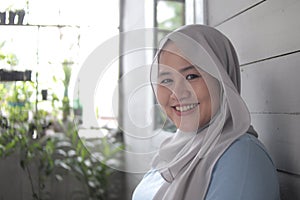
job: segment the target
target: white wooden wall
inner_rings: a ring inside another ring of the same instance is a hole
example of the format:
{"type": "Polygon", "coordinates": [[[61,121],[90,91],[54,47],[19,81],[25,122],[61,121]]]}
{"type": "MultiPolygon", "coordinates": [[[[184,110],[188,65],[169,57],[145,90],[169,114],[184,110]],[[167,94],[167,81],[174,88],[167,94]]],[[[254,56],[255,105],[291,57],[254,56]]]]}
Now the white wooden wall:
{"type": "Polygon", "coordinates": [[[300,42],[300,25],[299,21],[300,15],[300,0],[205,0],[205,7],[207,14],[206,23],[217,28],[230,38],[238,53],[241,65],[242,83],[242,95],[249,107],[251,114],[253,125],[259,133],[259,137],[266,146],[274,160],[277,167],[280,180],[282,199],[300,199],[300,161],[299,157],[300,147],[300,42]]]}

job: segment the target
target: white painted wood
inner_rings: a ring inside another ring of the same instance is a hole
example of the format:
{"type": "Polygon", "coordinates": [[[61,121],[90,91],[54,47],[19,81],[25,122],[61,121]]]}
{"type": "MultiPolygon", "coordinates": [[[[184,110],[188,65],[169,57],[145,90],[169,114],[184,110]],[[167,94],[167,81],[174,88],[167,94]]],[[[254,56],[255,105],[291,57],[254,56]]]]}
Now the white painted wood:
{"type": "Polygon", "coordinates": [[[299,132],[300,130],[300,82],[299,78],[300,72],[300,53],[296,53],[275,58],[277,56],[300,50],[300,25],[298,21],[300,14],[300,0],[268,0],[238,15],[235,15],[244,9],[240,6],[247,2],[250,5],[255,2],[251,0],[245,1],[236,1],[230,0],[226,1],[208,0],[209,24],[213,26],[229,18],[231,18],[216,27],[230,38],[236,48],[239,58],[241,64],[246,64],[241,68],[242,82],[242,95],[246,102],[251,112],[252,123],[258,132],[260,140],[264,143],[266,147],[273,159],[278,169],[291,173],[299,175],[295,175],[284,173],[279,173],[282,200],[296,199],[300,199],[300,160],[299,162],[300,142],[299,132]],[[260,61],[252,64],[248,64],[256,61],[260,61]],[[268,57],[273,59],[266,60],[268,57]]]}
{"type": "Polygon", "coordinates": [[[185,24],[194,24],[195,22],[195,15],[194,0],[185,0],[185,24]]]}
{"type": "Polygon", "coordinates": [[[211,26],[215,26],[220,23],[224,21],[242,11],[262,1],[263,0],[225,0],[227,1],[221,0],[207,0],[208,18],[208,24],[211,26]]]}
{"type": "Polygon", "coordinates": [[[270,112],[275,113],[300,113],[300,89],[299,91],[300,83],[300,69],[299,65],[300,61],[300,53],[296,53],[285,56],[245,66],[241,68],[242,90],[242,95],[252,113],[266,113],[270,112]]]}
{"type": "Polygon", "coordinates": [[[205,20],[204,17],[204,12],[205,14],[204,7],[204,1],[206,0],[194,0],[194,5],[195,15],[194,19],[195,17],[195,23],[198,24],[203,24],[205,20]]]}
{"type": "Polygon", "coordinates": [[[282,114],[252,114],[251,116],[254,127],[258,132],[260,140],[264,143],[275,163],[277,168],[285,171],[300,175],[300,159],[299,161],[300,143],[299,133],[300,131],[300,115],[282,114]]]}
{"type": "Polygon", "coordinates": [[[247,63],[285,53],[294,51],[300,49],[300,42],[299,38],[300,32],[299,16],[300,4],[300,0],[269,0],[224,23],[217,27],[221,31],[231,39],[238,53],[241,64],[247,63]]]}
{"type": "Polygon", "coordinates": [[[280,169],[300,174],[300,162],[298,158],[298,152],[300,152],[300,140],[299,136],[300,126],[300,93],[299,91],[300,81],[299,77],[300,73],[299,62],[300,64],[300,53],[293,54],[249,65],[241,68],[242,86],[242,95],[252,115],[253,123],[260,133],[260,136],[274,158],[277,165],[280,169]]]}

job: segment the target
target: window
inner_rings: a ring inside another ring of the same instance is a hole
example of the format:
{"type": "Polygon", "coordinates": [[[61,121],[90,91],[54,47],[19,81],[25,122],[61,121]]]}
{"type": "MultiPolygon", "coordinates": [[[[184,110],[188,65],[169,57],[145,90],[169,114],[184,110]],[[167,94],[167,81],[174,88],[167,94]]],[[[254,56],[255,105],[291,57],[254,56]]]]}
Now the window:
{"type": "MultiPolygon", "coordinates": [[[[171,31],[185,24],[185,0],[157,0],[155,3],[156,7],[155,12],[156,13],[155,18],[155,24],[158,29],[156,39],[157,44],[160,40],[167,34],[171,31]]],[[[163,129],[167,131],[173,132],[177,129],[176,128],[171,121],[170,123],[164,114],[159,111],[156,111],[154,115],[155,115],[155,128],[158,128],[163,126],[163,129]]]]}
{"type": "Polygon", "coordinates": [[[171,0],[159,0],[157,1],[156,10],[156,19],[157,27],[161,29],[169,30],[173,30],[185,24],[185,5],[184,0],[173,1],[171,0]]]}
{"type": "MultiPolygon", "coordinates": [[[[61,100],[66,92],[71,99],[70,103],[73,107],[72,97],[79,98],[74,100],[77,107],[80,99],[80,91],[71,87],[81,81],[76,78],[81,65],[92,51],[99,45],[106,40],[118,34],[119,19],[118,12],[118,0],[100,2],[94,0],[84,1],[62,0],[29,0],[25,1],[7,0],[5,4],[1,4],[0,9],[0,31],[1,35],[0,42],[0,55],[14,55],[17,62],[13,65],[9,64],[5,59],[0,59],[1,68],[9,70],[32,70],[32,81],[39,83],[39,100],[41,100],[41,90],[48,89],[48,101],[39,101],[39,108],[51,112],[52,107],[51,102],[52,95],[56,95],[61,100]],[[25,13],[22,23],[17,22],[20,17],[16,14],[16,19],[9,24],[10,15],[8,11],[21,10],[25,13]],[[66,91],[63,82],[66,73],[64,67],[71,70],[69,86],[66,91]],[[24,2],[22,5],[15,2],[24,2]],[[39,74],[35,78],[35,72],[39,74]]],[[[113,76],[118,77],[118,65],[114,65],[115,68],[113,76]]],[[[104,110],[99,116],[104,115],[109,118],[104,110]]],[[[95,107],[95,114],[98,107],[98,103],[95,107]]],[[[57,108],[63,105],[55,105],[57,108]]],[[[102,105],[104,108],[109,106],[102,105]]],[[[111,85],[107,82],[106,85],[111,85]]]]}

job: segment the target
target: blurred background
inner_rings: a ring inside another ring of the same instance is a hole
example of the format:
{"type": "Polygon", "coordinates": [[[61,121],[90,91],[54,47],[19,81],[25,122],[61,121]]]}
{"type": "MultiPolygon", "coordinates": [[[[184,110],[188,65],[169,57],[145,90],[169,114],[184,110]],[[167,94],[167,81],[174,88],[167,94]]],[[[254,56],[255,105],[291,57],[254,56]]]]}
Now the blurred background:
{"type": "Polygon", "coordinates": [[[123,199],[131,199],[132,192],[150,166],[151,158],[163,139],[174,132],[174,128],[156,107],[155,100],[149,81],[150,66],[159,40],[170,31],[187,24],[204,24],[215,27],[229,37],[238,53],[242,78],[242,95],[249,108],[254,128],[258,131],[260,140],[264,143],[271,155],[277,168],[280,181],[281,199],[300,199],[300,164],[298,153],[300,149],[300,106],[299,77],[300,27],[298,22],[300,5],[298,0],[166,0],[112,0],[108,1],[92,0],[3,0],[0,5],[0,199],[123,199]],[[108,43],[116,55],[106,66],[102,66],[105,72],[101,77],[93,78],[93,67],[89,72],[92,78],[81,77],[82,71],[95,56],[100,59],[109,59],[107,54],[95,54],[104,51],[108,43]],[[132,43],[145,47],[142,51],[138,50],[132,51],[132,43]]]}

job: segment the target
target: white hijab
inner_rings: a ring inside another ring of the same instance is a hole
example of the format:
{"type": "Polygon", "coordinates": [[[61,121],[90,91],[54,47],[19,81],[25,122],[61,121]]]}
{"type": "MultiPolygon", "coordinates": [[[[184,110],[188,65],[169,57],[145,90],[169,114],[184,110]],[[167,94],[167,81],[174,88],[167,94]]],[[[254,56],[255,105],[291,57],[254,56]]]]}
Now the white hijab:
{"type": "MultiPolygon", "coordinates": [[[[184,55],[187,60],[195,66],[200,66],[202,70],[208,73],[219,81],[221,89],[221,100],[219,110],[207,126],[200,128],[197,133],[183,133],[179,130],[171,137],[166,139],[162,144],[157,154],[153,160],[152,167],[158,169],[162,176],[166,181],[156,194],[154,199],[186,200],[203,199],[205,198],[211,178],[213,167],[224,152],[237,138],[246,133],[250,126],[250,117],[249,112],[244,102],[240,96],[240,75],[238,59],[234,49],[229,40],[221,33],[215,29],[204,25],[187,25],[167,35],[159,46],[163,48],[167,41],[172,41],[184,55]]],[[[154,80],[157,75],[158,67],[152,66],[151,79],[154,80]]]]}

